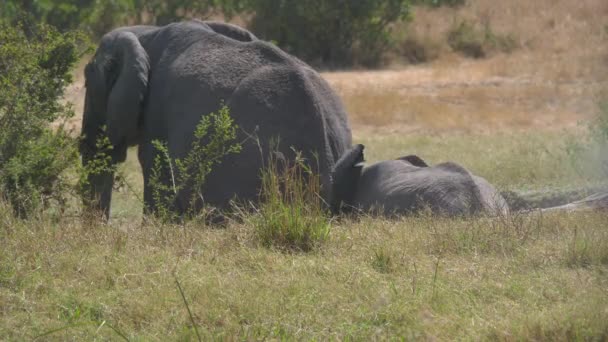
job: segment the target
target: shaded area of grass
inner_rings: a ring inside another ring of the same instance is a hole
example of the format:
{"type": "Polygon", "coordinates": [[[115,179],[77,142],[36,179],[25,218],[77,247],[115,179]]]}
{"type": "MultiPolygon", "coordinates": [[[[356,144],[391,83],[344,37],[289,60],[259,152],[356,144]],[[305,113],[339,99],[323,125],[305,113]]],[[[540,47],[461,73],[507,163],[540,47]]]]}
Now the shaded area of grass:
{"type": "Polygon", "coordinates": [[[54,339],[117,339],[114,330],[93,325],[77,325],[89,321],[105,322],[130,339],[157,340],[196,339],[193,321],[204,340],[215,338],[234,338],[369,339],[389,337],[455,339],[564,339],[603,339],[608,335],[607,295],[608,281],[608,220],[604,214],[586,214],[519,217],[508,220],[483,218],[460,220],[440,219],[423,216],[394,221],[363,218],[359,221],[344,220],[335,224],[329,239],[320,250],[306,254],[286,254],[259,247],[252,227],[234,222],[224,230],[207,229],[193,224],[184,227],[132,226],[83,227],[75,220],[18,222],[4,217],[0,222],[0,285],[0,338],[5,339],[27,339],[69,324],[74,326],[47,336],[54,339]],[[191,319],[175,280],[177,275],[192,313],[191,319]]]}

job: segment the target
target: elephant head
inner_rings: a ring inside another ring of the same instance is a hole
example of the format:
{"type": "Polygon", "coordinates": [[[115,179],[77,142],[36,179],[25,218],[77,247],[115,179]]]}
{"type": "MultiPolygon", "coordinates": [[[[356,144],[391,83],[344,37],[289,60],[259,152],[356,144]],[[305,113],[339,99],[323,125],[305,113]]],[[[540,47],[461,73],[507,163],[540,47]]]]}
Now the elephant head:
{"type": "Polygon", "coordinates": [[[356,145],[339,159],[333,170],[332,184],[333,188],[332,209],[336,212],[348,211],[354,208],[365,211],[374,209],[386,214],[404,214],[413,213],[425,208],[430,208],[432,212],[450,215],[467,215],[483,212],[494,214],[507,212],[508,207],[501,195],[483,178],[473,175],[460,165],[451,162],[430,166],[417,156],[411,155],[393,160],[384,161],[362,168],[364,145],[356,145]]]}
{"type": "MultiPolygon", "coordinates": [[[[85,69],[85,76],[86,94],[82,125],[82,137],[80,149],[83,164],[88,165],[99,153],[97,141],[105,135],[111,145],[110,157],[113,163],[125,161],[127,147],[136,143],[138,136],[138,126],[143,100],[146,94],[150,64],[148,56],[135,34],[131,32],[117,30],[104,36],[94,56],[85,69]]],[[[106,170],[89,175],[89,195],[85,202],[88,206],[100,210],[108,218],[114,173],[106,170]]]]}

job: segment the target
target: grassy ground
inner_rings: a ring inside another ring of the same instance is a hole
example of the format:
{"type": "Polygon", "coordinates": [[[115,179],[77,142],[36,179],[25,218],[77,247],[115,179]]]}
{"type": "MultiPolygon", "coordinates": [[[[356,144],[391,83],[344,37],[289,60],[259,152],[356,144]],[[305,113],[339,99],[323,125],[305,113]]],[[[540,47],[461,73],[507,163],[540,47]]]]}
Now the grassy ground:
{"type": "MultiPolygon", "coordinates": [[[[42,334],[41,340],[197,340],[195,326],[203,339],[270,339],[361,340],[394,338],[436,340],[608,340],[608,218],[605,213],[562,213],[494,218],[446,219],[423,215],[399,220],[372,218],[333,220],[328,242],[310,253],[286,253],[262,247],[250,225],[232,221],[225,229],[213,229],[194,222],[180,227],[141,223],[141,177],[133,150],[122,170],[129,186],[114,194],[112,224],[98,227],[74,215],[46,216],[25,222],[13,219],[5,207],[0,208],[0,340],[29,340],[42,334]]],[[[577,123],[595,115],[598,101],[605,96],[608,71],[606,44],[607,3],[601,0],[569,1],[510,1],[470,0],[461,10],[417,10],[413,33],[438,42],[454,22],[462,18],[491,24],[496,32],[515,35],[521,47],[510,55],[500,54],[475,62],[442,50],[439,59],[427,65],[380,71],[327,73],[323,74],[344,100],[353,123],[355,143],[365,143],[368,162],[416,154],[431,163],[457,161],[504,190],[533,190],[607,184],[598,155],[574,153],[585,132],[577,123]]],[[[81,76],[68,95],[81,113],[83,89],[81,76]]]]}
{"type": "MultiPolygon", "coordinates": [[[[608,217],[603,213],[535,215],[494,218],[449,219],[424,216],[394,220],[371,218],[333,221],[329,241],[310,253],[286,253],[262,247],[250,225],[232,221],[226,229],[214,229],[194,223],[179,227],[141,223],[141,205],[128,189],[117,194],[111,226],[92,226],[76,217],[44,218],[21,223],[3,211],[0,227],[0,337],[10,340],[30,339],[45,333],[44,340],[121,339],[121,335],[131,340],[196,340],[195,323],[203,339],[248,339],[277,338],[362,340],[395,337],[430,339],[579,340],[608,338],[608,217]],[[188,307],[183,302],[176,280],[182,286],[188,307]]],[[[559,148],[565,135],[548,132],[540,136],[523,132],[495,136],[466,134],[424,135],[369,134],[359,138],[368,145],[370,161],[416,151],[432,162],[448,159],[457,160],[507,189],[588,182],[563,160],[565,152],[559,148]]],[[[136,191],[141,185],[133,155],[123,169],[129,183],[136,191]]]]}
{"type": "Polygon", "coordinates": [[[212,338],[231,339],[293,338],[304,339],[353,338],[357,340],[394,337],[449,340],[456,339],[477,339],[603,340],[608,338],[608,236],[606,215],[588,213],[489,219],[448,220],[422,216],[395,221],[365,218],[357,222],[347,220],[334,223],[330,241],[315,252],[304,254],[282,253],[258,246],[250,227],[234,223],[224,230],[216,230],[194,225],[179,227],[140,226],[136,224],[105,227],[86,227],[73,220],[31,222],[24,224],[5,218],[3,222],[0,279],[0,336],[9,340],[29,339],[62,327],[66,328],[45,336],[44,340],[120,339],[121,334],[132,340],[196,340],[193,321],[205,341],[212,338]],[[176,281],[183,287],[188,306],[183,303],[176,281]]]}

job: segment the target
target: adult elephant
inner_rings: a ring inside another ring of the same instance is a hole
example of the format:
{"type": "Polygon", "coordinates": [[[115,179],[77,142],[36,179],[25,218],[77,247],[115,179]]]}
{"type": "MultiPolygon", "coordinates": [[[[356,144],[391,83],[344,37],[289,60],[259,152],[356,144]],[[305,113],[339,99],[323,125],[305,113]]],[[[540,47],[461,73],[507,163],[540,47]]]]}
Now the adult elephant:
{"type": "Polygon", "coordinates": [[[364,156],[364,145],[356,145],[344,154],[336,164],[332,173],[333,187],[332,209],[335,213],[354,210],[371,211],[386,215],[415,213],[428,208],[434,213],[450,216],[465,216],[479,213],[504,214],[508,213],[508,205],[495,188],[484,179],[474,175],[460,165],[450,162],[429,166],[419,157],[412,155],[393,160],[382,161],[363,168],[364,156]]]}
{"type": "MultiPolygon", "coordinates": [[[[239,129],[239,141],[244,142],[240,154],[227,156],[208,176],[202,193],[205,203],[224,209],[234,197],[244,200],[256,200],[261,182],[260,175],[264,156],[268,155],[268,140],[279,138],[279,150],[288,157],[293,149],[302,151],[309,161],[317,160],[325,198],[331,198],[330,172],[336,161],[351,145],[351,132],[343,104],[320,75],[304,63],[271,44],[256,39],[253,34],[236,26],[215,22],[189,21],[160,27],[148,26],[122,27],[104,35],[94,56],[85,69],[86,95],[82,131],[81,151],[83,163],[87,164],[97,153],[96,142],[101,134],[107,135],[112,146],[111,155],[113,164],[125,161],[128,146],[138,145],[138,158],[143,170],[145,209],[152,211],[157,210],[150,182],[155,157],[159,152],[151,143],[155,140],[166,141],[170,158],[184,158],[192,144],[194,128],[204,115],[218,110],[225,103],[239,129]],[[255,134],[261,146],[252,138],[255,134]]],[[[108,218],[114,175],[110,172],[89,176],[91,188],[89,201],[108,218]]],[[[174,208],[179,212],[187,211],[189,195],[179,193],[174,208]]],[[[168,183],[170,176],[165,173],[163,181],[168,183]]]]}

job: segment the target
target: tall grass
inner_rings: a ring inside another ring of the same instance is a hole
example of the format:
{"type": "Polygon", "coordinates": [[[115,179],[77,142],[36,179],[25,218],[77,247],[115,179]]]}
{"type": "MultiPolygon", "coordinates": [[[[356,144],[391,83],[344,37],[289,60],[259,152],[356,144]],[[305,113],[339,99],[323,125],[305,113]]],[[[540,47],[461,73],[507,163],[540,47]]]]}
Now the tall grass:
{"type": "Polygon", "coordinates": [[[601,340],[608,335],[606,248],[608,219],[602,213],[560,213],[509,221],[475,218],[454,220],[423,215],[392,221],[369,217],[354,221],[346,219],[333,224],[330,238],[316,253],[281,253],[260,245],[254,227],[247,222],[231,222],[226,229],[203,229],[194,222],[162,231],[160,226],[116,223],[94,229],[68,217],[54,222],[43,217],[27,221],[10,219],[10,207],[2,207],[0,218],[0,334],[0,340],[29,340],[42,335],[41,340],[197,340],[197,329],[201,340],[259,340],[266,339],[343,340],[426,339],[449,340],[601,340]]]}
{"type": "Polygon", "coordinates": [[[262,173],[261,205],[251,220],[259,240],[264,246],[299,251],[310,251],[328,238],[331,225],[326,207],[320,195],[320,179],[318,174],[312,171],[310,167],[306,165],[299,152],[293,163],[276,157],[277,153],[272,153],[267,167],[262,173]]]}

